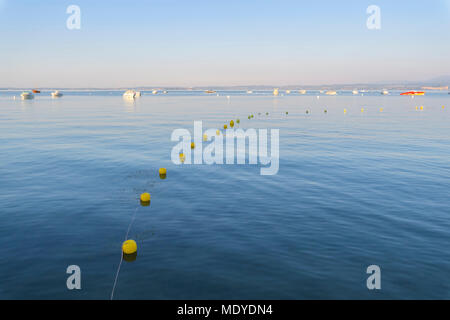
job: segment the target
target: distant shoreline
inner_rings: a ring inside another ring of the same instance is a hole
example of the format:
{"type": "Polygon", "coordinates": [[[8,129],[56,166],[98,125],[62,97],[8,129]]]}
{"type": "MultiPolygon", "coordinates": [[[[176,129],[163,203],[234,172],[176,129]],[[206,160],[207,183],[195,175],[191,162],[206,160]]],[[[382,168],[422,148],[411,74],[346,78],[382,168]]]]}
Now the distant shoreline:
{"type": "Polygon", "coordinates": [[[159,90],[176,91],[202,91],[206,90],[233,91],[258,90],[263,91],[268,91],[277,88],[281,90],[309,90],[313,91],[320,90],[339,90],[343,91],[354,90],[406,90],[448,91],[448,85],[438,84],[440,85],[420,84],[404,84],[398,85],[390,84],[347,84],[343,85],[287,85],[259,86],[255,85],[241,86],[206,86],[184,87],[154,86],[138,86],[102,88],[84,88],[62,87],[8,87],[0,88],[0,91],[24,91],[34,89],[45,91],[59,90],[64,91],[124,91],[130,89],[145,91],[159,90]]]}

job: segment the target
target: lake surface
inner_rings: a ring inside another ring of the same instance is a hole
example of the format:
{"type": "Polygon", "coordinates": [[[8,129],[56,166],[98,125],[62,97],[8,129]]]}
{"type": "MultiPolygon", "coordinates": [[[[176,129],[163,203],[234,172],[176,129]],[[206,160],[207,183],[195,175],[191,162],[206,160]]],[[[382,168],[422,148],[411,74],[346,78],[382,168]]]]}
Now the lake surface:
{"type": "Polygon", "coordinates": [[[293,94],[275,97],[268,92],[219,92],[219,96],[180,91],[157,95],[145,94],[134,102],[124,101],[119,91],[67,92],[61,99],[52,99],[46,91],[29,101],[13,100],[20,92],[0,91],[0,240],[3,254],[0,264],[0,299],[109,299],[121,257],[121,246],[131,221],[129,237],[138,243],[137,259],[132,262],[123,261],[113,299],[416,299],[450,299],[450,96],[446,93],[433,93],[413,98],[395,95],[383,96],[374,92],[356,96],[349,93],[331,97],[316,92],[305,95],[293,94]],[[240,128],[280,129],[280,165],[278,175],[260,176],[260,165],[175,165],[169,156],[176,143],[169,140],[174,129],[185,128],[193,132],[193,121],[202,120],[204,128],[222,128],[226,122],[241,119],[240,128]],[[368,291],[366,267],[377,264],[381,269],[381,290],[368,291]],[[81,290],[68,290],[66,267],[77,264],[81,269],[81,290]],[[141,192],[149,192],[153,198],[149,207],[141,206],[138,199],[141,192]],[[163,180],[157,175],[160,167],[167,167],[167,178],[163,180]]]}

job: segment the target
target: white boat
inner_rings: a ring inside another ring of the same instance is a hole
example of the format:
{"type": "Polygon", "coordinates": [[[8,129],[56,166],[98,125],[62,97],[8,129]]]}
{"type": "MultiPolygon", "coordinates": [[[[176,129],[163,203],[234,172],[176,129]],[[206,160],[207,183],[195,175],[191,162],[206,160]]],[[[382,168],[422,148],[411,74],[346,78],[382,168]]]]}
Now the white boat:
{"type": "Polygon", "coordinates": [[[29,100],[34,99],[34,95],[30,92],[23,92],[21,95],[22,100],[29,100]]]}
{"type": "Polygon", "coordinates": [[[152,91],[153,94],[157,94],[158,91],[156,89],[152,91]]]}
{"type": "Polygon", "coordinates": [[[128,99],[134,99],[136,96],[136,92],[133,90],[128,90],[123,94],[123,98],[128,99]]]}
{"type": "Polygon", "coordinates": [[[252,90],[248,90],[247,93],[248,94],[252,94],[254,92],[252,90]]]}
{"type": "Polygon", "coordinates": [[[390,93],[386,90],[384,90],[380,93],[383,95],[387,95],[390,93]]]}
{"type": "Polygon", "coordinates": [[[52,91],[51,96],[54,98],[58,98],[63,96],[64,95],[57,90],[53,92],[52,91]]]}
{"type": "Polygon", "coordinates": [[[337,92],[332,90],[327,91],[325,94],[328,95],[337,95],[337,92]]]}
{"type": "Polygon", "coordinates": [[[359,94],[358,90],[354,90],[352,91],[353,95],[355,95],[359,94]]]}
{"type": "Polygon", "coordinates": [[[289,90],[284,91],[287,93],[285,94],[290,94],[292,92],[289,90]]]}
{"type": "Polygon", "coordinates": [[[280,95],[279,94],[279,92],[278,88],[275,88],[273,91],[273,95],[276,96],[280,95]]]}
{"type": "Polygon", "coordinates": [[[135,97],[141,97],[141,92],[140,91],[136,91],[135,93],[135,97]]]}
{"type": "Polygon", "coordinates": [[[302,94],[306,94],[306,90],[299,90],[299,93],[302,94]]]}

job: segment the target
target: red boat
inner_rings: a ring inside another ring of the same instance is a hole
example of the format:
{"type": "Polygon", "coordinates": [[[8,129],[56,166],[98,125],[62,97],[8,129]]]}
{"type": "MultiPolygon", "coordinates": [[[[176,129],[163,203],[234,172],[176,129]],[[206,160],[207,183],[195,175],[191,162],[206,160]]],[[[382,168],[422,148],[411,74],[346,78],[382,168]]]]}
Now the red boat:
{"type": "Polygon", "coordinates": [[[35,90],[35,89],[31,91],[34,93],[40,93],[40,91],[39,90],[35,90]]]}
{"type": "Polygon", "coordinates": [[[404,92],[399,95],[424,95],[425,93],[426,92],[416,91],[407,91],[409,92],[404,92]]]}

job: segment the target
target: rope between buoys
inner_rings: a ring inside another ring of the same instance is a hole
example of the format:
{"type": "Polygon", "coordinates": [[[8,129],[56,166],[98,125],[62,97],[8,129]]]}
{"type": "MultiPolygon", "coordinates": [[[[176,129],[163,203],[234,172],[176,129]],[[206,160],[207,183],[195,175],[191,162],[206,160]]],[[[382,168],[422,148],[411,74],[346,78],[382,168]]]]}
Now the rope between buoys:
{"type": "MultiPolygon", "coordinates": [[[[118,268],[116,274],[112,290],[110,300],[113,300],[115,288],[117,283],[118,277],[120,271],[121,265],[123,261],[123,254],[121,250],[121,256],[118,268]]],[[[135,219],[136,214],[138,207],[136,207],[129,225],[127,231],[125,239],[125,242],[128,238],[128,235],[132,225],[135,219]]]]}

